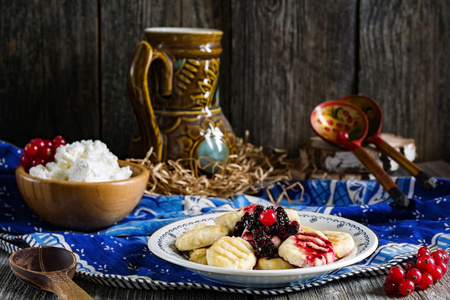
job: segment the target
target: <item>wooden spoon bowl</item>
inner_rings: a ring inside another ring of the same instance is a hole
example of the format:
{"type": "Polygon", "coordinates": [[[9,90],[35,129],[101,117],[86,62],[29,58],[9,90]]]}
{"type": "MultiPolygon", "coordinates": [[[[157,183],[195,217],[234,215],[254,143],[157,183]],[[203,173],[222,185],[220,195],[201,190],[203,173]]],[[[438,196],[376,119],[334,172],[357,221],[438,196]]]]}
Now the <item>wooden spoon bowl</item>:
{"type": "Polygon", "coordinates": [[[364,113],[357,107],[352,104],[340,101],[329,101],[321,104],[315,107],[311,115],[310,120],[311,125],[316,134],[328,142],[332,144],[353,152],[362,164],[374,175],[377,180],[389,194],[394,202],[394,206],[400,209],[406,208],[409,204],[409,200],[401,189],[395,183],[378,163],[368,153],[361,145],[366,136],[368,129],[368,120],[364,113]]]}
{"type": "Polygon", "coordinates": [[[336,101],[329,101],[317,106],[313,111],[311,115],[311,124],[314,131],[321,137],[330,143],[344,148],[351,151],[355,146],[360,146],[366,135],[368,128],[368,122],[363,112],[353,105],[345,103],[340,103],[336,101]]]}
{"type": "Polygon", "coordinates": [[[129,166],[132,171],[132,177],[128,179],[108,182],[72,182],[42,179],[29,175],[22,166],[18,166],[15,171],[15,175],[18,189],[28,207],[39,217],[53,224],[66,229],[85,231],[94,231],[108,227],[125,218],[139,204],[148,182],[149,172],[147,167],[124,161],[119,161],[120,167],[129,166]]]}
{"type": "Polygon", "coordinates": [[[350,95],[337,100],[345,103],[349,103],[361,109],[368,119],[368,131],[363,143],[372,143],[402,166],[412,174],[425,190],[431,190],[437,188],[437,180],[427,174],[420,168],[391,146],[381,138],[381,131],[383,115],[381,108],[377,102],[371,98],[359,95],[350,95]]]}
{"type": "Polygon", "coordinates": [[[75,273],[77,266],[77,260],[74,254],[66,249],[48,246],[35,247],[22,249],[15,252],[10,256],[9,264],[15,276],[24,282],[34,287],[52,292],[56,294],[62,299],[92,299],[89,295],[71,280],[75,273]]]}

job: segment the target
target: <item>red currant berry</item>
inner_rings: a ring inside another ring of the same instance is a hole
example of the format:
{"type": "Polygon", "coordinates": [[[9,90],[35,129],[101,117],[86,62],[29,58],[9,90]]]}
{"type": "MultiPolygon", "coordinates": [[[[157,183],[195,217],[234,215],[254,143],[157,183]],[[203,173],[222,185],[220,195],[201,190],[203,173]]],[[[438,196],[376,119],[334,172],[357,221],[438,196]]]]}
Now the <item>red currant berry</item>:
{"type": "Polygon", "coordinates": [[[417,252],[417,257],[419,257],[425,255],[429,255],[431,254],[431,250],[425,245],[421,247],[420,247],[417,252]]]}
{"type": "Polygon", "coordinates": [[[42,147],[46,144],[44,144],[44,140],[40,138],[36,138],[32,140],[31,143],[35,144],[38,148],[42,147]]]}
{"type": "Polygon", "coordinates": [[[337,134],[337,141],[340,142],[345,142],[349,140],[349,135],[346,131],[342,131],[337,134]]]}
{"type": "Polygon", "coordinates": [[[431,256],[427,255],[421,255],[423,256],[419,256],[416,263],[417,268],[423,273],[431,273],[435,266],[435,262],[433,258],[431,256]]]}
{"type": "Polygon", "coordinates": [[[343,126],[343,124],[342,123],[338,123],[336,124],[338,128],[342,128],[343,126]]]}
{"type": "Polygon", "coordinates": [[[444,274],[443,271],[440,266],[435,266],[435,267],[430,274],[432,275],[434,283],[435,282],[436,282],[440,280],[444,274]]]}
{"type": "Polygon", "coordinates": [[[32,161],[33,159],[27,155],[26,154],[22,154],[20,158],[20,164],[27,170],[32,167],[32,161]]]}
{"type": "Polygon", "coordinates": [[[397,291],[397,284],[394,282],[390,280],[386,280],[384,284],[384,289],[386,293],[386,294],[390,295],[394,295],[397,291]]]}
{"type": "Polygon", "coordinates": [[[350,126],[346,125],[345,127],[345,131],[349,132],[351,130],[350,126]]]}
{"type": "Polygon", "coordinates": [[[406,271],[408,271],[414,268],[416,268],[416,264],[414,262],[410,261],[411,262],[406,263],[405,268],[406,271]]]}
{"type": "Polygon", "coordinates": [[[447,265],[442,262],[439,263],[438,264],[437,262],[436,267],[438,266],[442,269],[443,275],[445,275],[447,271],[447,265]]]}
{"type": "Polygon", "coordinates": [[[449,254],[445,249],[441,249],[438,251],[441,251],[443,262],[445,264],[447,264],[448,263],[450,259],[449,254]]]}
{"type": "Polygon", "coordinates": [[[343,116],[345,116],[345,117],[349,115],[349,112],[345,110],[343,112],[343,116]]]}
{"type": "Polygon", "coordinates": [[[431,274],[429,273],[422,273],[422,279],[419,283],[418,286],[422,289],[424,290],[431,286],[433,283],[433,278],[431,274]]]}
{"type": "Polygon", "coordinates": [[[329,119],[328,121],[327,119],[327,123],[331,126],[334,124],[333,120],[329,119]]]}
{"type": "Polygon", "coordinates": [[[421,281],[422,277],[422,273],[416,268],[413,268],[409,270],[406,275],[406,278],[411,280],[416,284],[417,284],[421,281]]]}
{"type": "Polygon", "coordinates": [[[27,143],[24,148],[23,150],[24,154],[28,155],[29,157],[33,157],[37,155],[39,150],[37,146],[35,144],[31,143],[27,143]]]}
{"type": "Polygon", "coordinates": [[[414,290],[414,283],[412,280],[408,279],[403,279],[399,282],[398,286],[398,290],[400,293],[401,294],[405,296],[410,295],[414,290]]]}
{"type": "Polygon", "coordinates": [[[259,218],[262,224],[266,226],[270,226],[274,224],[276,221],[276,213],[271,209],[266,209],[261,213],[259,218]]]}
{"type": "Polygon", "coordinates": [[[347,119],[347,123],[352,123],[353,121],[352,117],[348,117],[347,119]]]}
{"type": "Polygon", "coordinates": [[[400,282],[405,277],[405,273],[404,269],[398,266],[393,266],[389,271],[389,275],[387,276],[391,279],[390,280],[396,283],[400,282]]]}

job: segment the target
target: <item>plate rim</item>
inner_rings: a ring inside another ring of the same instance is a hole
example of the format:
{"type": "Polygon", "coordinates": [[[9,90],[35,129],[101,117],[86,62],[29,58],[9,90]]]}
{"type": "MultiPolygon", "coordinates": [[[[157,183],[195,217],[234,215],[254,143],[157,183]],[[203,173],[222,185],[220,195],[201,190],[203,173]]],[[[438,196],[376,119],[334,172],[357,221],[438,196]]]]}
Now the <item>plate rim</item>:
{"type": "Polygon", "coordinates": [[[346,259],[345,258],[335,262],[320,266],[314,267],[289,269],[283,270],[245,270],[224,268],[204,265],[180,259],[176,259],[171,256],[164,256],[160,253],[157,241],[165,232],[167,227],[176,227],[175,224],[180,225],[184,224],[190,219],[196,219],[201,218],[210,219],[230,211],[208,213],[186,217],[164,225],[153,232],[147,240],[147,246],[154,255],[168,262],[188,269],[197,273],[208,273],[213,274],[258,277],[297,276],[334,271],[338,269],[350,266],[362,261],[374,253],[379,245],[379,238],[375,231],[369,227],[365,225],[347,218],[330,214],[324,214],[319,212],[305,211],[295,209],[299,216],[303,215],[316,216],[335,219],[349,223],[353,225],[357,225],[367,232],[372,233],[372,240],[369,235],[369,241],[374,241],[371,246],[365,249],[359,255],[346,259]]]}

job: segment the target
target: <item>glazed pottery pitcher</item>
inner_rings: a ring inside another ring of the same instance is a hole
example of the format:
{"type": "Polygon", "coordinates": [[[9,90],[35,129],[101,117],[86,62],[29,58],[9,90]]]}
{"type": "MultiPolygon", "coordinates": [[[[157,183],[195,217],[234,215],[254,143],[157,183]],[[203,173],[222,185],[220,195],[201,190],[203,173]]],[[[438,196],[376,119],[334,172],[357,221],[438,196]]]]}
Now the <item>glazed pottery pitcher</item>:
{"type": "Polygon", "coordinates": [[[131,157],[142,158],[153,146],[153,162],[181,159],[185,159],[187,167],[194,168],[194,159],[198,158],[203,169],[212,173],[212,163],[220,161],[226,162],[229,156],[236,153],[235,136],[229,123],[221,111],[217,87],[219,78],[222,31],[211,29],[187,28],[146,28],[145,33],[147,41],[139,42],[133,52],[127,76],[128,91],[139,125],[139,135],[131,141],[131,157]]]}

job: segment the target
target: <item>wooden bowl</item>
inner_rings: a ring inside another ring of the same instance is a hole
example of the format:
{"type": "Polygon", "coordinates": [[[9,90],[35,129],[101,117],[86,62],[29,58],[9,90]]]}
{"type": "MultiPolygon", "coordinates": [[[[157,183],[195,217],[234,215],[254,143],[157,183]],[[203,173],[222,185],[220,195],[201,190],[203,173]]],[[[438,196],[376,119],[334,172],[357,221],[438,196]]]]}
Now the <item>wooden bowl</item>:
{"type": "Polygon", "coordinates": [[[26,172],[23,166],[19,165],[15,170],[15,175],[18,189],[28,207],[40,218],[65,229],[84,231],[96,231],[110,226],[125,218],[138,205],[141,200],[149,178],[149,170],[143,166],[128,162],[119,160],[120,167],[129,166],[133,173],[130,179],[106,182],[71,182],[41,179],[30,175],[26,172]]]}

